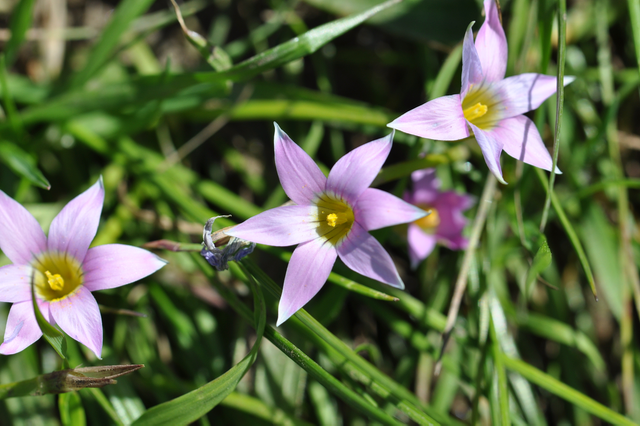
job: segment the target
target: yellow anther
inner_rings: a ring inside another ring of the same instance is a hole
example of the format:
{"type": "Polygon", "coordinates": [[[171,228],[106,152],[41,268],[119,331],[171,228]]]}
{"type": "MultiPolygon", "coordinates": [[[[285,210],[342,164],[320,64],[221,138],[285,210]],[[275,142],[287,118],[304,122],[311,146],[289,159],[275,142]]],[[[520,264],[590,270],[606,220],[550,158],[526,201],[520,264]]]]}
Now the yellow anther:
{"type": "Polygon", "coordinates": [[[49,271],[45,271],[45,274],[47,278],[49,286],[50,286],[52,290],[57,291],[59,291],[63,289],[64,285],[64,279],[60,276],[62,275],[58,274],[52,275],[49,271]]]}
{"type": "Polygon", "coordinates": [[[348,218],[346,213],[339,212],[337,213],[332,213],[328,215],[327,214],[326,220],[328,225],[332,227],[335,227],[346,222],[348,218]]]}
{"type": "Polygon", "coordinates": [[[478,102],[474,105],[470,107],[463,110],[464,117],[470,122],[485,115],[488,111],[488,107],[483,104],[478,102]]]}
{"type": "Polygon", "coordinates": [[[439,215],[437,210],[433,208],[424,208],[424,210],[430,212],[430,214],[422,218],[415,221],[416,225],[425,230],[429,230],[434,229],[440,224],[440,220],[439,215]]]}

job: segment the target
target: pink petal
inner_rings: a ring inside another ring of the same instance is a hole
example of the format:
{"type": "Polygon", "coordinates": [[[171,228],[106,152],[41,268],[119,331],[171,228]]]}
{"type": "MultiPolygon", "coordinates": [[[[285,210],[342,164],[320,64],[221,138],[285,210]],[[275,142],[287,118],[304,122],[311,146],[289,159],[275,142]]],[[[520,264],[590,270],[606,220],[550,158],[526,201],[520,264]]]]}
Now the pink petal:
{"type": "Polygon", "coordinates": [[[275,153],[275,161],[276,167],[281,184],[287,196],[297,204],[302,205],[309,205],[317,195],[322,193],[325,189],[326,178],[316,164],[307,153],[294,142],[291,139],[286,133],[281,130],[277,123],[274,123],[275,127],[274,141],[275,153]]]}
{"type": "Polygon", "coordinates": [[[439,191],[440,183],[436,176],[436,170],[432,168],[413,171],[411,176],[413,187],[411,193],[404,197],[405,200],[413,204],[421,204],[432,205],[438,197],[440,193],[439,191]]]}
{"type": "Polygon", "coordinates": [[[506,37],[502,26],[500,22],[497,8],[494,0],[485,0],[484,3],[486,18],[477,35],[475,42],[475,46],[482,66],[482,70],[486,81],[497,81],[503,79],[506,71],[508,52],[506,37]]]}
{"type": "Polygon", "coordinates": [[[0,302],[15,303],[31,300],[31,278],[32,268],[29,266],[7,265],[0,268],[0,302]]]}
{"type": "Polygon", "coordinates": [[[319,238],[299,245],[294,251],[290,260],[285,277],[282,296],[279,303],[277,325],[280,325],[305,305],[309,300],[315,296],[325,283],[335,262],[337,255],[337,251],[331,244],[325,243],[319,238]]]}
{"type": "Polygon", "coordinates": [[[358,198],[370,185],[377,175],[388,156],[392,146],[393,132],[390,135],[365,144],[351,151],[338,160],[331,170],[328,177],[326,187],[326,191],[334,194],[345,201],[354,206],[358,198]]]}
{"type": "Polygon", "coordinates": [[[471,85],[475,85],[482,82],[484,78],[481,62],[474,44],[472,28],[474,22],[472,22],[467,29],[463,42],[462,65],[462,75],[461,96],[463,99],[471,85]]]}
{"type": "Polygon", "coordinates": [[[317,206],[300,205],[278,207],[267,210],[224,232],[228,235],[237,237],[248,241],[275,246],[289,246],[312,240],[319,236],[317,232],[318,226],[317,214],[318,210],[317,206]]]}
{"type": "Polygon", "coordinates": [[[68,253],[81,262],[84,258],[91,242],[96,234],[104,199],[104,190],[102,176],[98,181],[87,190],[69,202],[55,218],[50,226],[48,244],[49,250],[68,253]]]}
{"type": "Polygon", "coordinates": [[[355,220],[367,231],[373,230],[404,223],[412,222],[428,214],[423,210],[410,204],[391,194],[377,189],[368,188],[360,196],[354,209],[355,220]]]}
{"type": "Polygon", "coordinates": [[[415,269],[423,259],[424,260],[432,252],[436,244],[436,239],[435,235],[426,233],[418,225],[411,224],[408,228],[408,234],[407,234],[409,254],[411,263],[411,268],[415,269]]]}
{"type": "Polygon", "coordinates": [[[502,143],[503,145],[502,139],[498,140],[492,132],[485,132],[469,122],[468,123],[473,131],[477,141],[482,151],[486,163],[490,170],[502,184],[507,184],[502,177],[500,162],[500,155],[503,148],[502,143]]]}
{"type": "Polygon", "coordinates": [[[461,104],[461,99],[460,95],[451,95],[437,98],[428,102],[409,111],[387,125],[387,126],[405,133],[414,135],[425,138],[446,141],[459,140],[468,137],[469,135],[461,104]]]}
{"type": "MultiPolygon", "coordinates": [[[[533,73],[528,73],[510,77],[494,83],[493,87],[500,95],[503,100],[503,105],[500,106],[504,118],[512,117],[526,113],[537,108],[549,97],[555,93],[557,88],[556,77],[533,73]]],[[[564,85],[571,83],[575,78],[571,76],[565,76],[564,85]]]]}
{"type": "Polygon", "coordinates": [[[452,191],[448,191],[441,194],[440,198],[435,206],[438,210],[440,221],[435,233],[436,238],[451,249],[457,250],[466,247],[467,242],[466,238],[462,237],[462,232],[468,221],[461,212],[470,207],[474,201],[473,197],[457,194],[452,191]]]}
{"type": "MultiPolygon", "coordinates": [[[[550,154],[545,146],[535,125],[528,117],[521,115],[507,119],[502,120],[498,126],[490,131],[498,139],[502,141],[504,151],[512,157],[531,165],[550,171],[552,167],[552,159],[550,154]]],[[[556,173],[561,174],[560,170],[556,166],[556,173]]]]}
{"type": "Polygon", "coordinates": [[[81,285],[72,295],[58,301],[50,302],[50,307],[51,315],[62,330],[75,340],[85,345],[101,360],[101,354],[103,339],[102,323],[98,305],[94,297],[88,289],[81,285]]]}
{"type": "Polygon", "coordinates": [[[155,272],[168,262],[146,250],[128,245],[114,244],[109,244],[92,248],[88,250],[82,266],[84,273],[84,286],[90,291],[103,290],[118,287],[141,279],[155,272]]]}
{"type": "Polygon", "coordinates": [[[404,290],[404,284],[400,277],[390,256],[376,239],[369,234],[365,229],[356,222],[344,240],[337,247],[339,257],[349,268],[359,273],[368,277],[404,290]]]}
{"type": "Polygon", "coordinates": [[[2,191],[0,191],[0,248],[5,255],[15,264],[20,265],[26,265],[30,263],[34,256],[45,250],[47,246],[47,241],[43,231],[34,217],[19,203],[14,200],[2,191]]]}
{"type": "MultiPolygon", "coordinates": [[[[32,300],[12,304],[7,321],[4,337],[4,341],[0,346],[0,354],[9,355],[17,353],[23,350],[35,342],[42,336],[42,332],[39,327],[35,317],[32,300]]],[[[47,303],[39,303],[39,306],[45,318],[49,316],[47,303]]]]}

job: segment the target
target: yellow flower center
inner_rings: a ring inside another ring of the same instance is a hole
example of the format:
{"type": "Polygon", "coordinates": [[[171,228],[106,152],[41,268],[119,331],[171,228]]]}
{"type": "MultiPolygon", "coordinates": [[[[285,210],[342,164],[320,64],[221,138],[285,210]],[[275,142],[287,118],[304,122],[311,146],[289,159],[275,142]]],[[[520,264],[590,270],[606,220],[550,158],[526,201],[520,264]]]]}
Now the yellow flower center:
{"type": "Polygon", "coordinates": [[[488,107],[479,102],[474,105],[468,108],[463,110],[464,117],[470,122],[485,115],[488,111],[488,107]]]}
{"type": "Polygon", "coordinates": [[[422,229],[427,232],[434,232],[440,223],[440,219],[439,215],[438,210],[434,208],[427,205],[419,205],[419,207],[425,211],[429,212],[430,214],[413,222],[422,229]]]}
{"type": "Polygon", "coordinates": [[[48,269],[45,273],[49,285],[52,290],[56,291],[60,291],[64,286],[64,279],[60,276],[62,275],[58,274],[52,275],[48,269]]]}
{"type": "Polygon", "coordinates": [[[78,260],[66,253],[54,252],[43,252],[34,261],[32,265],[35,270],[35,283],[37,295],[43,300],[51,302],[63,299],[72,294],[83,284],[83,273],[81,265],[78,260]]]}
{"type": "Polygon", "coordinates": [[[472,124],[483,130],[492,130],[502,118],[506,107],[502,101],[499,95],[489,82],[485,84],[472,85],[462,101],[462,108],[465,119],[472,124]]]}
{"type": "Polygon", "coordinates": [[[317,208],[317,221],[318,225],[317,230],[318,235],[330,243],[335,246],[348,234],[355,220],[352,208],[344,201],[334,196],[325,193],[320,196],[316,202],[317,208]]]}

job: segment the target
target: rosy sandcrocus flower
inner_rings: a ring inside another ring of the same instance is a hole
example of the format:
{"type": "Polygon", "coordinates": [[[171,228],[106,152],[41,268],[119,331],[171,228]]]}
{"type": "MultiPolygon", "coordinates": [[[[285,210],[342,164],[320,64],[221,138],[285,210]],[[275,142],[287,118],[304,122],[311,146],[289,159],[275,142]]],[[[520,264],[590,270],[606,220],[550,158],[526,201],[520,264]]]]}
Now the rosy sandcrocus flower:
{"type": "Polygon", "coordinates": [[[6,355],[20,352],[40,338],[42,334],[36,320],[32,302],[31,281],[34,276],[36,301],[43,316],[50,324],[56,324],[68,335],[86,346],[100,359],[103,340],[102,323],[98,305],[91,292],[118,287],[141,279],[161,268],[166,262],[150,252],[136,247],[118,244],[110,244],[88,248],[96,234],[104,199],[103,181],[99,179],[94,185],[68,203],[52,221],[47,238],[35,218],[20,204],[0,190],[0,248],[14,264],[0,267],[0,302],[13,303],[9,313],[3,342],[0,346],[0,353],[6,355]]]}
{"type": "MultiPolygon", "coordinates": [[[[503,150],[509,155],[528,164],[551,171],[552,160],[534,123],[522,114],[537,108],[543,101],[556,92],[556,77],[533,73],[528,73],[505,78],[507,59],[507,41],[499,19],[495,0],[484,0],[486,19],[479,31],[474,45],[472,29],[470,24],[463,41],[461,94],[445,96],[430,101],[406,113],[390,123],[389,127],[411,134],[430,139],[449,141],[458,140],[474,135],[490,171],[504,184],[500,163],[500,155],[503,150]]],[[[565,85],[575,79],[567,76],[564,80],[565,85]]]]}
{"type": "Polygon", "coordinates": [[[299,244],[292,254],[285,277],[282,296],[279,305],[277,325],[281,324],[309,301],[324,285],[338,256],[351,269],[361,274],[398,288],[405,288],[391,258],[378,241],[370,235],[368,231],[402,223],[411,222],[425,216],[426,212],[388,193],[369,187],[385,161],[391,149],[393,134],[363,145],[343,156],[334,166],[326,178],[312,159],[275,124],[275,163],[280,180],[285,192],[295,204],[272,209],[255,216],[227,231],[226,234],[249,241],[274,246],[287,246],[299,244]]]}
{"type": "Polygon", "coordinates": [[[467,222],[462,213],[473,205],[474,201],[473,197],[457,193],[453,191],[440,191],[440,182],[437,178],[435,169],[425,169],[414,171],[411,176],[413,185],[412,191],[405,193],[403,197],[406,201],[432,213],[409,224],[407,238],[412,269],[414,268],[432,252],[437,242],[453,250],[465,249],[469,241],[461,234],[467,222]]]}

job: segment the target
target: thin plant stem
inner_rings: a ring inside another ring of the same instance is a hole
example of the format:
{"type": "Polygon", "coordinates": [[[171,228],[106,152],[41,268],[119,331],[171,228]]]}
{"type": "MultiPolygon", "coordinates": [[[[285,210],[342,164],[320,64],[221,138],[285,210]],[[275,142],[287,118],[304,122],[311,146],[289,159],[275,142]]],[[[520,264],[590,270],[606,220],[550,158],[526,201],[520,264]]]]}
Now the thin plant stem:
{"type": "Polygon", "coordinates": [[[544,232],[548,218],[549,211],[551,206],[551,195],[554,186],[556,173],[556,168],[559,151],[561,126],[564,98],[564,78],[566,47],[566,0],[558,0],[558,34],[559,38],[558,49],[557,95],[556,102],[556,118],[551,172],[549,179],[549,191],[545,200],[540,227],[540,232],[544,232]]]}
{"type": "Polygon", "coordinates": [[[480,200],[470,239],[464,255],[462,266],[456,282],[454,292],[447,317],[447,320],[442,339],[442,344],[439,358],[435,368],[436,376],[440,373],[442,365],[442,357],[454,326],[459,310],[462,298],[466,289],[468,276],[472,262],[473,257],[485,224],[490,205],[493,201],[497,185],[497,180],[493,174],[489,173],[480,200]]]}

